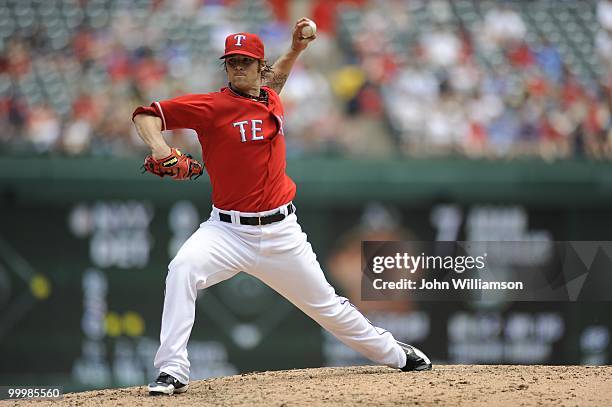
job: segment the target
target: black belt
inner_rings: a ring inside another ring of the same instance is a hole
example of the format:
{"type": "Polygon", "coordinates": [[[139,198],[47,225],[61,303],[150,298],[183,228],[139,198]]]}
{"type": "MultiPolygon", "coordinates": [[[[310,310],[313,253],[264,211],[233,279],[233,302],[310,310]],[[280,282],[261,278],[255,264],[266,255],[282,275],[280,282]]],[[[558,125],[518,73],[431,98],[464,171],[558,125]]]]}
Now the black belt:
{"type": "MultiPolygon", "coordinates": [[[[255,216],[251,217],[241,216],[240,219],[240,225],[246,225],[255,226],[266,225],[283,220],[286,217],[280,210],[276,213],[265,216],[259,217],[255,216]]],[[[219,217],[220,221],[228,223],[232,223],[231,215],[219,212],[219,217]]],[[[295,209],[292,203],[287,205],[287,216],[293,213],[295,209]]]]}

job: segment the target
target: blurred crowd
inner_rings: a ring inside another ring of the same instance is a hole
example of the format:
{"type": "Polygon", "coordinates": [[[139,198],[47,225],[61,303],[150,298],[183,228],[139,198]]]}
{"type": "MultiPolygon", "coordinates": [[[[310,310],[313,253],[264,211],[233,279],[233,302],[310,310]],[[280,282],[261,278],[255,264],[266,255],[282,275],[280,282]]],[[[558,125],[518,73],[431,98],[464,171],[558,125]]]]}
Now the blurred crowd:
{"type": "MultiPolygon", "coordinates": [[[[282,94],[286,110],[288,156],[321,155],[360,156],[423,156],[452,155],[489,158],[535,156],[550,160],[580,156],[596,159],[612,158],[612,133],[609,90],[612,78],[612,0],[578,2],[577,28],[595,52],[586,53],[591,65],[581,63],[580,45],[529,25],[520,1],[432,0],[348,0],[307,2],[284,0],[0,0],[0,145],[0,154],[51,154],[129,156],[145,153],[145,147],[135,133],[130,118],[135,106],[186,93],[207,93],[226,85],[220,56],[226,34],[243,30],[259,33],[266,44],[266,55],[270,64],[288,47],[294,19],[306,14],[319,24],[318,39],[297,64],[282,94]]],[[[169,142],[197,154],[197,140],[188,130],[168,133],[169,142]]],[[[527,3],[542,3],[554,22],[556,9],[552,0],[534,0],[527,3]]]]}
{"type": "MultiPolygon", "coordinates": [[[[457,15],[456,2],[432,1],[424,3],[387,2],[370,3],[360,11],[364,29],[354,34],[352,44],[356,60],[363,72],[364,89],[369,93],[363,97],[364,109],[385,119],[403,153],[418,156],[457,154],[473,157],[497,157],[538,156],[547,160],[577,156],[601,159],[612,157],[612,139],[609,96],[605,75],[574,69],[543,31],[530,32],[523,17],[516,9],[521,2],[461,2],[467,20],[469,7],[481,13],[474,21],[462,21],[457,15]],[[487,3],[489,9],[483,10],[482,3],[487,3]],[[425,15],[418,9],[429,8],[425,15]],[[372,105],[372,96],[380,101],[372,105]]],[[[579,2],[579,7],[597,7],[597,17],[606,33],[601,14],[612,7],[612,1],[598,3],[579,2]]],[[[554,14],[562,2],[544,1],[547,13],[554,14]]],[[[549,31],[553,33],[559,28],[552,26],[549,31]]],[[[568,48],[569,57],[575,50],[568,48]]]]}

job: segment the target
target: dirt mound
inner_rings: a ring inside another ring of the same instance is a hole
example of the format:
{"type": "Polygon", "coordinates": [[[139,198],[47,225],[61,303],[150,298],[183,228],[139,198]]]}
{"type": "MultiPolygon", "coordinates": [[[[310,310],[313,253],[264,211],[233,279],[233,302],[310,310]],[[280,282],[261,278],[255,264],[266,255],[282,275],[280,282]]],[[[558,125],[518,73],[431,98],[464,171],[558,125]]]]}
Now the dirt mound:
{"type": "MultiPolygon", "coordinates": [[[[180,395],[150,397],[144,387],[116,389],[66,394],[61,401],[37,401],[36,405],[104,406],[181,406],[210,405],[233,406],[306,406],[321,405],[330,406],[369,405],[374,406],[411,404],[420,405],[487,406],[496,405],[591,405],[595,406],[612,405],[612,366],[593,367],[579,366],[438,365],[431,372],[405,373],[383,367],[326,368],[255,373],[192,382],[188,392],[180,395]]],[[[24,405],[23,403],[2,401],[0,405],[24,405]]]]}

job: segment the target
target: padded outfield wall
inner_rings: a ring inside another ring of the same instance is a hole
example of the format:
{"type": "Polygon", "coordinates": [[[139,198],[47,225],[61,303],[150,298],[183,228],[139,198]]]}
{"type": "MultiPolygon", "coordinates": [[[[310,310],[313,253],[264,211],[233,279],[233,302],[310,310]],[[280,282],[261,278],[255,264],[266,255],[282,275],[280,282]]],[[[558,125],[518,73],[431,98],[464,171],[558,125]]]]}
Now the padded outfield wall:
{"type": "MultiPolygon", "coordinates": [[[[288,171],[298,185],[296,204],[300,220],[330,280],[375,323],[391,330],[400,339],[420,346],[437,361],[451,363],[610,364],[612,321],[608,303],[505,302],[471,303],[414,302],[409,297],[387,302],[362,302],[354,282],[360,279],[360,240],[612,240],[612,164],[576,161],[552,163],[524,160],[508,162],[449,160],[396,161],[317,160],[289,161],[288,171]]],[[[166,265],[180,245],[210,212],[210,188],[207,178],[180,183],[139,174],[140,159],[0,159],[0,384],[60,384],[71,390],[140,384],[153,377],[152,359],[157,345],[166,265]]],[[[253,278],[242,275],[200,293],[190,351],[194,379],[246,371],[363,364],[363,360],[328,335],[296,309],[253,278]]]]}

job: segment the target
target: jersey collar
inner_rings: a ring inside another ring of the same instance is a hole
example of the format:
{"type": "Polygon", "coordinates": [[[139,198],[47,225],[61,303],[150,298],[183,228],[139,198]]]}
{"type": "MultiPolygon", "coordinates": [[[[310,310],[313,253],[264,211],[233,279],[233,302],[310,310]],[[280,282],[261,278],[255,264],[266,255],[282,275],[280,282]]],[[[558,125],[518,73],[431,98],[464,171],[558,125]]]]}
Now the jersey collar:
{"type": "Polygon", "coordinates": [[[242,97],[259,102],[261,102],[267,105],[268,103],[268,93],[265,89],[261,88],[260,89],[260,95],[258,96],[254,96],[247,93],[241,91],[233,87],[231,83],[229,83],[228,86],[229,91],[238,96],[242,97]]]}

